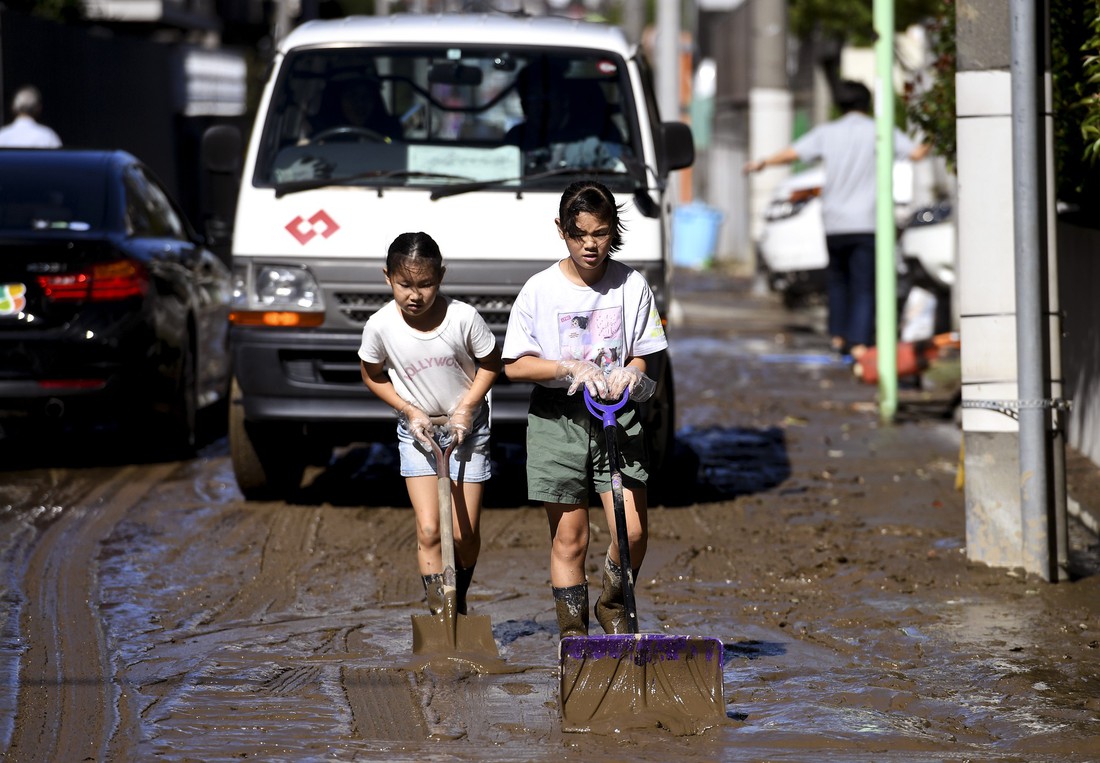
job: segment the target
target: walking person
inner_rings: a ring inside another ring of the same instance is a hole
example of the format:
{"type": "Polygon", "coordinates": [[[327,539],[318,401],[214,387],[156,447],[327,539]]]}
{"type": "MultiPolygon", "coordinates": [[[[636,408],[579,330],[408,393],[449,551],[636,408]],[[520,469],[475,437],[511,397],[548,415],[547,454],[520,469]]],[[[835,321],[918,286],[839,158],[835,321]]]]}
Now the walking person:
{"type": "Polygon", "coordinates": [[[53,149],[62,147],[61,140],[54,130],[38,122],[42,109],[42,96],[36,87],[27,85],[16,91],[12,104],[14,119],[8,125],[0,129],[0,148],[34,148],[53,149]]]}
{"type": "Polygon", "coordinates": [[[490,476],[488,392],[501,371],[500,351],[488,325],[472,306],[439,294],[445,271],[439,246],[426,232],[402,233],[390,245],[383,274],[394,298],[369,318],[364,326],[359,353],[362,377],[369,390],[397,412],[400,465],[415,515],[418,566],[431,613],[439,615],[444,608],[442,555],[436,465],[430,445],[434,430],[431,418],[447,416],[446,433],[457,442],[449,464],[456,565],[456,598],[458,614],[466,614],[466,601],[480,549],[480,514],[484,484],[490,476]]]}
{"type": "MultiPolygon", "coordinates": [[[[857,359],[875,342],[876,133],[875,122],[871,115],[871,93],[863,83],[847,80],[839,83],[835,93],[836,104],[841,113],[838,118],[813,128],[789,146],[768,157],[744,165],[745,174],[757,172],[768,166],[822,160],[825,166],[826,179],[821,193],[823,222],[829,259],[827,269],[828,326],[832,349],[857,359]]],[[[917,144],[902,132],[894,129],[894,158],[917,161],[927,156],[929,144],[917,144]]]]}
{"type": "MultiPolygon", "coordinates": [[[[511,312],[503,349],[505,374],[510,380],[534,382],[528,415],[527,448],[528,498],[544,503],[551,534],[550,576],[560,637],[588,635],[589,598],[585,564],[589,543],[589,493],[593,486],[600,499],[613,540],[616,536],[611,478],[602,423],[587,410],[580,388],[584,385],[593,396],[617,400],[629,389],[633,401],[641,401],[652,395],[655,385],[646,375],[647,357],[666,349],[667,342],[649,285],[640,273],[609,257],[623,245],[621,213],[611,192],[597,181],[580,181],[569,186],[562,195],[555,224],[568,256],[532,276],[522,289],[511,312]],[[601,355],[615,359],[607,373],[596,362],[601,355]],[[576,325],[584,324],[583,347],[577,347],[576,325]]],[[[647,450],[638,409],[629,403],[617,415],[621,436],[623,488],[630,557],[635,579],[647,548],[647,450]]],[[[597,619],[607,633],[625,633],[628,627],[622,597],[622,575],[617,544],[611,540],[604,562],[603,588],[594,609],[597,619]]]]}

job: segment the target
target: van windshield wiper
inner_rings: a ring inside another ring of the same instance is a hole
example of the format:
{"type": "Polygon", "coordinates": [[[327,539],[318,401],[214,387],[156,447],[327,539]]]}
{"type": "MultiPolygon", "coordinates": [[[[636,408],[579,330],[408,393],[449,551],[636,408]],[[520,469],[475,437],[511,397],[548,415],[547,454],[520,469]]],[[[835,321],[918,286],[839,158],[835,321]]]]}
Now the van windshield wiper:
{"type": "Polygon", "coordinates": [[[562,175],[609,175],[624,176],[624,173],[618,170],[594,168],[560,167],[541,172],[506,178],[467,182],[433,190],[429,198],[434,201],[443,198],[486,189],[487,188],[524,182],[536,181],[562,175]]]}
{"type": "Polygon", "coordinates": [[[434,172],[399,170],[373,170],[343,177],[333,178],[326,178],[322,177],[289,181],[274,185],[276,198],[280,198],[288,194],[328,187],[353,185],[364,180],[386,178],[434,178],[458,181],[470,182],[470,177],[434,172]]]}

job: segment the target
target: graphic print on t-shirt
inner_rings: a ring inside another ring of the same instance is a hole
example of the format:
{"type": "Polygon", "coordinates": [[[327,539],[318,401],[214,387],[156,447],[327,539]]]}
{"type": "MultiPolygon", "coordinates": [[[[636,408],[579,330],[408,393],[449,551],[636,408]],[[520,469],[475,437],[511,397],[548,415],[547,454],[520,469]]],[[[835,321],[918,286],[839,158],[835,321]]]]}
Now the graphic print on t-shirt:
{"type": "Polygon", "coordinates": [[[617,307],[611,307],[588,311],[560,313],[558,319],[559,345],[562,359],[588,360],[595,363],[605,370],[622,365],[623,332],[622,313],[617,307]]]}

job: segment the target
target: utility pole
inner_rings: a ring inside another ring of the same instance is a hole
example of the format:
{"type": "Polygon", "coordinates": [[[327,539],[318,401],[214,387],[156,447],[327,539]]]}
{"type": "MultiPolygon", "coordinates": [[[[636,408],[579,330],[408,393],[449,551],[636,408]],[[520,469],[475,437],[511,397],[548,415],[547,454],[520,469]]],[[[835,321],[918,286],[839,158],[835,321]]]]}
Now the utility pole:
{"type": "Polygon", "coordinates": [[[637,44],[640,43],[645,25],[645,4],[636,0],[621,0],[620,4],[622,13],[622,26],[630,42],[637,44]]]}
{"type": "Polygon", "coordinates": [[[879,407],[881,420],[889,424],[893,421],[897,406],[897,336],[895,224],[893,199],[894,125],[895,101],[893,83],[894,49],[894,0],[873,0],[873,23],[876,36],[875,50],[876,66],[874,101],[876,133],[876,254],[875,259],[876,291],[876,339],[879,382],[879,407]]]}
{"type": "MultiPolygon", "coordinates": [[[[748,98],[749,111],[748,148],[747,156],[753,158],[769,156],[789,145],[793,136],[792,100],[787,75],[787,0],[752,0],[750,8],[751,26],[750,80],[748,98]]],[[[764,212],[775,188],[788,173],[786,168],[769,168],[749,178],[749,222],[752,240],[758,240],[763,224],[764,212]]]]}
{"type": "MultiPolygon", "coordinates": [[[[680,99],[679,86],[680,66],[679,49],[680,27],[680,0],[658,0],[656,23],[655,45],[656,91],[661,121],[678,120],[680,116],[680,99]]],[[[670,174],[666,199],[676,200],[680,198],[678,181],[676,174],[670,174]]]]}

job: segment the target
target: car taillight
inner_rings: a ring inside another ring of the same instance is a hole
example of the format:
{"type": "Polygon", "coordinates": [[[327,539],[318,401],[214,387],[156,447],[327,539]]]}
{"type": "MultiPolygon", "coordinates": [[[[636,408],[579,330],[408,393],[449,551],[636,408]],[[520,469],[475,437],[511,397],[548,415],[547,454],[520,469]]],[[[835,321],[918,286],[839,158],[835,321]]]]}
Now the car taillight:
{"type": "Polygon", "coordinates": [[[148,278],[145,270],[137,263],[126,260],[118,260],[94,265],[76,273],[56,274],[38,276],[38,282],[45,297],[56,302],[117,301],[145,294],[148,286],[148,278]]]}

